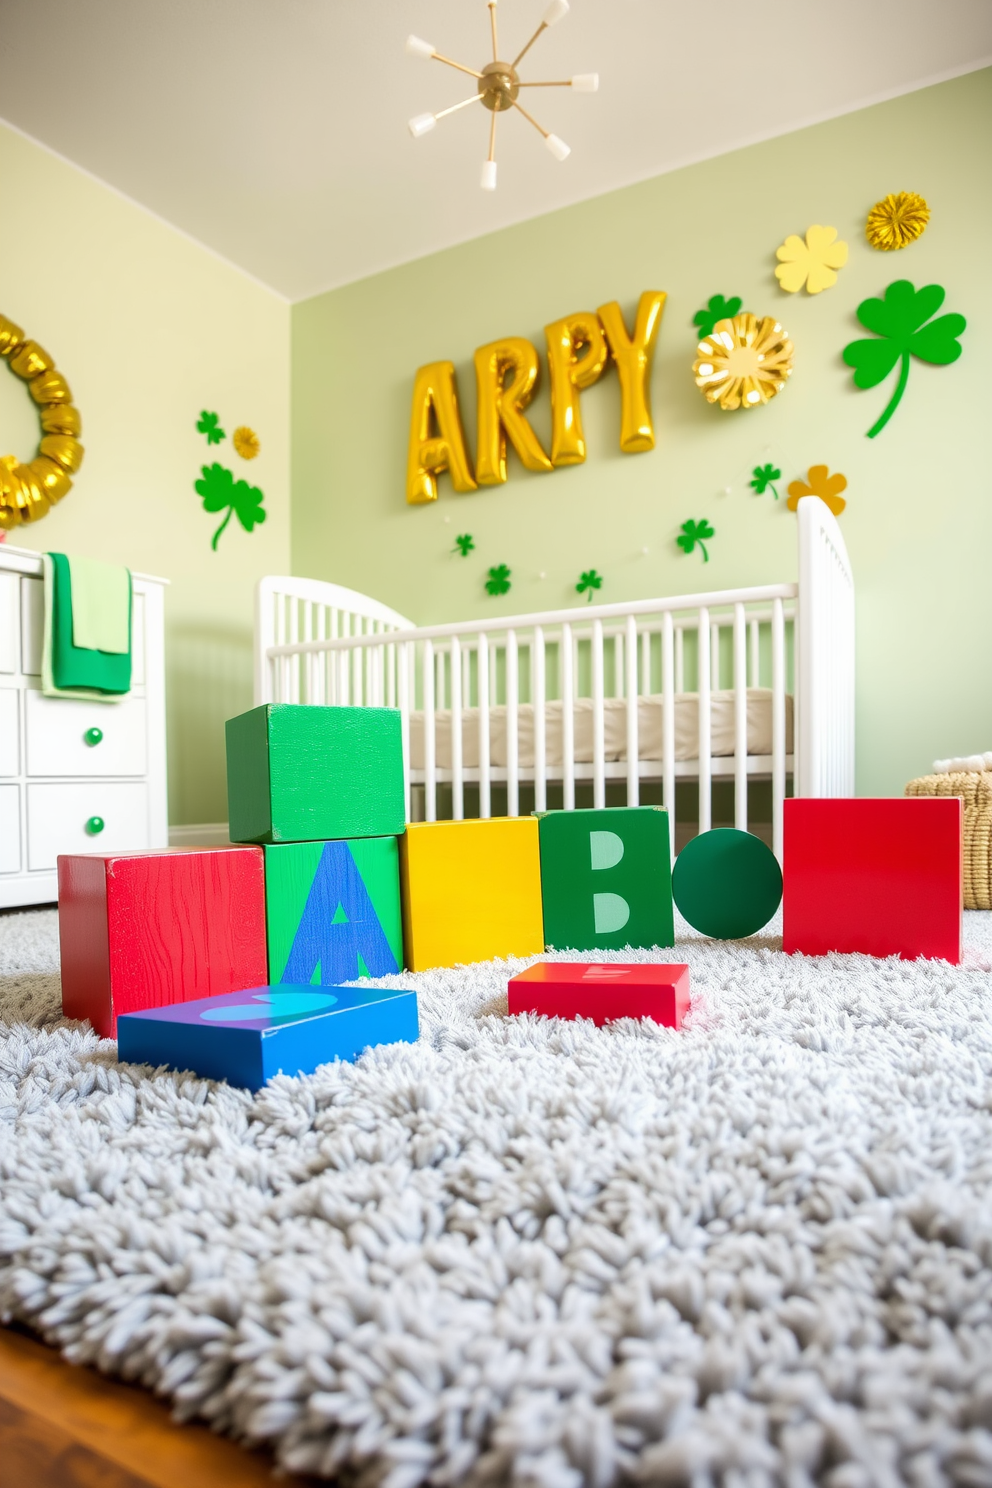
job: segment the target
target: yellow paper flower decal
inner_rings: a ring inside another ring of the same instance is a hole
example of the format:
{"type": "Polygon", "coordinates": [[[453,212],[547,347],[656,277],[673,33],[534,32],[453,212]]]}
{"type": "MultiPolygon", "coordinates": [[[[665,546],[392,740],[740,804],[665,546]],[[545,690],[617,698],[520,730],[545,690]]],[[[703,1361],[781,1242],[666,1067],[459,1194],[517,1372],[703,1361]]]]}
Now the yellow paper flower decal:
{"type": "Polygon", "coordinates": [[[731,318],[718,321],[710,335],[699,343],[693,369],[696,383],[710,403],[718,403],[725,412],[769,403],[772,396],[781,391],[792,371],[793,345],[780,324],[770,316],[760,319],[745,311],[731,318]]]}
{"type": "Polygon", "coordinates": [[[807,482],[798,480],[790,483],[788,487],[789,495],[787,505],[790,510],[795,511],[801,498],[809,496],[817,496],[824,501],[834,515],[839,516],[846,506],[846,502],[839,494],[847,488],[847,479],[842,473],[829,474],[827,465],[816,465],[808,469],[807,482]]]}
{"type": "Polygon", "coordinates": [[[930,217],[930,210],[924,198],[914,192],[902,192],[895,194],[890,194],[873,206],[866,221],[866,237],[871,246],[882,251],[900,250],[915,240],[924,232],[930,217]]]}
{"type": "Polygon", "coordinates": [[[248,460],[254,459],[260,453],[260,441],[258,436],[249,426],[238,426],[231,437],[235,450],[243,459],[248,460]]]}
{"type": "Polygon", "coordinates": [[[806,232],[805,241],[797,235],[790,235],[775,253],[780,262],[775,272],[782,288],[790,293],[798,292],[805,284],[808,294],[816,294],[835,285],[837,281],[836,271],[846,264],[848,257],[848,243],[838,240],[837,228],[813,224],[806,232]]]}

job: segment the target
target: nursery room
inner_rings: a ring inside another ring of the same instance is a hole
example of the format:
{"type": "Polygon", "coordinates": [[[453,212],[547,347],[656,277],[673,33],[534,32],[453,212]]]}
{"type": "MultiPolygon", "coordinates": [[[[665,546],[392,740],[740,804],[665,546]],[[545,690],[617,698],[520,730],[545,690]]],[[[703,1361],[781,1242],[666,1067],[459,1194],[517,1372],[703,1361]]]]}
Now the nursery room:
{"type": "Polygon", "coordinates": [[[992,331],[992,7],[984,0],[676,5],[670,0],[207,0],[0,0],[0,917],[0,1482],[13,1488],[212,1488],[269,1483],[464,1488],[992,1488],[992,585],[992,511],[983,348],[992,331]]]}

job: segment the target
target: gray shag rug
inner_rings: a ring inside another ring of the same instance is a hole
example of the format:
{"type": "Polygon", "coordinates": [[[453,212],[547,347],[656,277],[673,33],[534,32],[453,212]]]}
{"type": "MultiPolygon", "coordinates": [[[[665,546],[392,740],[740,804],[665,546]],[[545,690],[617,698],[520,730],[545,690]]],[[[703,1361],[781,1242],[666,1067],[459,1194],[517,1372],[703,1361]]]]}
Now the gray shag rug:
{"type": "Polygon", "coordinates": [[[694,1007],[682,1033],[627,1021],[608,1027],[505,1017],[506,962],[381,980],[419,988],[423,1037],[299,1079],[279,1078],[257,1096],[185,1075],[117,1064],[114,1045],[59,1017],[56,916],[37,912],[0,916],[0,1311],[37,1329],[71,1358],[144,1383],[224,1433],[273,1447],[284,1467],[387,1488],[464,1484],[572,1488],[633,1484],[877,1488],[992,1485],[992,916],[966,916],[966,965],[783,956],[774,930],[743,943],[708,943],[683,927],[676,956],[692,966],[694,1007]]]}

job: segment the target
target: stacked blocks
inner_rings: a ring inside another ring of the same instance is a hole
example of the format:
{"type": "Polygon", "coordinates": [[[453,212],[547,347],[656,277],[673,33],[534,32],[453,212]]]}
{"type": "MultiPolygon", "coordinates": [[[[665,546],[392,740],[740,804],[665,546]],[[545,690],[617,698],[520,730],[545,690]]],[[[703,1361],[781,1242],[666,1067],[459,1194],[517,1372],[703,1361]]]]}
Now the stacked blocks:
{"type": "Polygon", "coordinates": [[[365,976],[377,977],[398,971],[403,963],[402,924],[397,837],[388,837],[272,845],[264,847],[269,978],[273,982],[331,985],[365,976]]]}
{"type": "Polygon", "coordinates": [[[205,1078],[224,1079],[255,1091],[276,1074],[311,1074],[319,1065],[336,1059],[353,1060],[367,1047],[386,1042],[418,1039],[417,995],[412,991],[338,987],[331,991],[279,985],[125,1015],[119,1019],[119,1059],[191,1069],[205,1078]]]}
{"type": "Polygon", "coordinates": [[[544,940],[548,948],[594,950],[673,945],[674,941],[668,814],[662,808],[642,807],[548,813],[539,818],[544,940]]]}
{"type": "Polygon", "coordinates": [[[59,912],[63,1011],[68,1018],[89,1019],[100,1035],[114,1037],[119,1014],[225,994],[266,981],[265,899],[262,849],[250,847],[64,856],[59,858],[59,912]]]}
{"type": "Polygon", "coordinates": [[[534,1013],[550,1017],[590,1019],[598,1025],[620,1018],[648,1019],[679,1030],[690,1003],[689,967],[685,965],[538,963],[508,982],[508,1010],[510,1014],[534,1013]]]}
{"type": "Polygon", "coordinates": [[[544,948],[538,819],[531,817],[410,824],[400,845],[405,941],[408,968],[413,971],[507,956],[540,953],[544,948]]]}
{"type": "Polygon", "coordinates": [[[886,956],[943,958],[955,964],[961,960],[963,807],[959,798],[899,798],[895,799],[798,799],[785,801],[783,950],[816,955],[834,951],[886,956]]]}

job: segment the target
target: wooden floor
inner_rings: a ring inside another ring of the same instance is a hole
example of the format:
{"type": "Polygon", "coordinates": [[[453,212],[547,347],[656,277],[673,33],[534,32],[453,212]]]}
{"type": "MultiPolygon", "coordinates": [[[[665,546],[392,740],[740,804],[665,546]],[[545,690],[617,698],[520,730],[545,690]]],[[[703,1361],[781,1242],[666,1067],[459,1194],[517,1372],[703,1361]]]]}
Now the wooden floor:
{"type": "MultiPolygon", "coordinates": [[[[68,1365],[55,1350],[18,1331],[0,1328],[0,1480],[5,1488],[262,1488],[273,1488],[272,1459],[263,1453],[249,1453],[201,1425],[179,1425],[170,1418],[168,1406],[142,1389],[110,1380],[91,1369],[68,1365]]],[[[277,1481],[288,1486],[317,1483],[315,1478],[283,1477],[277,1481]]]]}

